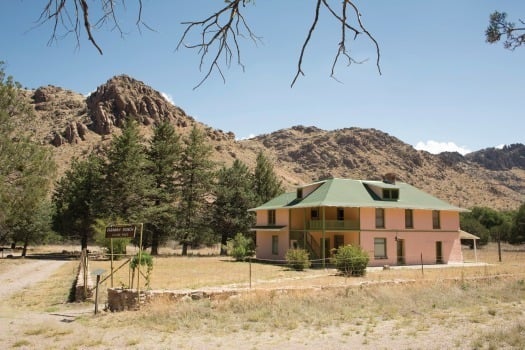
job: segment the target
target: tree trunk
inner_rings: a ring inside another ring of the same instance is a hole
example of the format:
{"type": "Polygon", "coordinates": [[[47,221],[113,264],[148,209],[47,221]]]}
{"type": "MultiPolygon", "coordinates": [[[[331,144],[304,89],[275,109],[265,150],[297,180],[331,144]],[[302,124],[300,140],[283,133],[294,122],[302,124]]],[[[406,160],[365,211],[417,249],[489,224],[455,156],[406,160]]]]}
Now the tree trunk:
{"type": "Polygon", "coordinates": [[[182,256],[187,256],[188,245],[189,244],[185,242],[183,243],[182,244],[182,256]]]}
{"type": "Polygon", "coordinates": [[[87,249],[88,245],[88,238],[87,233],[83,233],[81,237],[81,250],[87,249]]]}
{"type": "Polygon", "coordinates": [[[151,255],[154,256],[158,255],[159,237],[159,236],[158,232],[154,231],[152,232],[151,251],[151,255]]]}
{"type": "Polygon", "coordinates": [[[28,242],[29,244],[29,235],[28,233],[25,237],[24,242],[22,253],[22,255],[21,256],[25,258],[26,257],[28,242]]]}
{"type": "Polygon", "coordinates": [[[226,248],[228,236],[226,233],[222,233],[221,238],[220,255],[222,256],[226,256],[227,254],[227,250],[226,248]]]}

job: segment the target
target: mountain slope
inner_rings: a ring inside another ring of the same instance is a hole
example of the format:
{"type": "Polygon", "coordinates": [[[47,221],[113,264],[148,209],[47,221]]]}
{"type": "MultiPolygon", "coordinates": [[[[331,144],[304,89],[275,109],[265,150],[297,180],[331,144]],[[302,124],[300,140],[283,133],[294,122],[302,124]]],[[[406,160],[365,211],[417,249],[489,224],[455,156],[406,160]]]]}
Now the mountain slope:
{"type": "Polygon", "coordinates": [[[407,182],[455,205],[464,207],[487,206],[502,209],[514,209],[525,200],[525,177],[524,144],[513,145],[500,150],[490,149],[475,152],[464,157],[457,153],[443,153],[436,155],[416,150],[411,146],[388,134],[376,129],[349,128],[327,131],[315,127],[296,126],[246,140],[236,141],[233,133],[214,129],[197,121],[182,110],[166,101],[158,91],[126,75],[112,77],[87,98],[77,93],[54,86],[42,87],[34,91],[26,91],[27,98],[34,107],[39,121],[33,127],[40,142],[46,147],[52,147],[59,167],[59,174],[64,172],[73,157],[82,157],[108,142],[113,134],[118,134],[125,118],[134,118],[140,123],[142,131],[147,138],[152,134],[152,125],[163,120],[169,120],[181,135],[186,135],[194,124],[204,130],[214,151],[214,159],[220,164],[229,165],[237,158],[253,168],[258,151],[264,151],[274,162],[276,171],[288,188],[322,178],[335,177],[365,179],[381,179],[385,173],[395,173],[400,180],[407,182]]]}

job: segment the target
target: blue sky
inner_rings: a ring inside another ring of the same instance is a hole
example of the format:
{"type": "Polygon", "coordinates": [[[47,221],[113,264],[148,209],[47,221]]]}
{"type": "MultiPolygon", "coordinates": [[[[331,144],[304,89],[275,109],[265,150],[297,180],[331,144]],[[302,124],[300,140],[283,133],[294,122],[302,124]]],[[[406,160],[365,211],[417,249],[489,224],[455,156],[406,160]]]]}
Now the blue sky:
{"type": "MultiPolygon", "coordinates": [[[[128,1],[121,25],[126,33],[122,38],[118,32],[107,29],[93,32],[104,52],[101,56],[82,35],[79,48],[72,35],[48,45],[52,24],[34,27],[46,0],[32,1],[11,0],[0,2],[0,49],[0,60],[6,61],[5,70],[25,87],[32,88],[50,84],[87,94],[116,74],[127,74],[162,92],[194,118],[214,128],[234,132],[238,138],[267,133],[296,125],[315,126],[327,130],[351,127],[376,128],[420,148],[436,151],[457,149],[463,153],[504,144],[525,143],[523,109],[525,74],[523,67],[525,47],[510,51],[503,49],[502,44],[490,45],[483,40],[489,14],[495,10],[507,12],[511,20],[525,19],[525,1],[445,0],[438,1],[400,0],[355,1],[361,10],[363,22],[380,44],[382,76],[376,71],[374,46],[365,39],[346,42],[354,58],[368,62],[358,65],[338,65],[336,71],[339,82],[330,78],[330,70],[340,37],[339,26],[324,12],[303,61],[304,77],[300,77],[294,87],[290,89],[301,47],[313,18],[315,0],[259,0],[243,9],[254,33],[262,38],[262,43],[255,45],[247,39],[241,39],[241,57],[245,70],[234,64],[225,71],[226,83],[216,72],[197,90],[192,89],[203,77],[197,52],[185,49],[175,50],[184,28],[181,22],[202,19],[224,4],[222,0],[163,1],[144,0],[143,20],[156,31],[137,30],[135,23],[137,11],[134,1],[128,1]]],[[[332,1],[335,8],[341,1],[332,1]]]]}

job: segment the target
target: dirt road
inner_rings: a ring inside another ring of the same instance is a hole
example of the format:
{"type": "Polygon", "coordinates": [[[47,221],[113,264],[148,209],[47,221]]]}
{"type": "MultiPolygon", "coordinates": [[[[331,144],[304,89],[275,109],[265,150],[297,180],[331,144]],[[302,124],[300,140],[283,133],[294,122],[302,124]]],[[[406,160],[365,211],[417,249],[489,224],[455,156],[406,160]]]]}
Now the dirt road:
{"type": "Polygon", "coordinates": [[[0,274],[0,299],[5,299],[13,294],[26,288],[47,278],[51,275],[61,266],[65,263],[65,261],[47,260],[34,260],[36,261],[31,261],[18,265],[12,267],[0,274]]]}

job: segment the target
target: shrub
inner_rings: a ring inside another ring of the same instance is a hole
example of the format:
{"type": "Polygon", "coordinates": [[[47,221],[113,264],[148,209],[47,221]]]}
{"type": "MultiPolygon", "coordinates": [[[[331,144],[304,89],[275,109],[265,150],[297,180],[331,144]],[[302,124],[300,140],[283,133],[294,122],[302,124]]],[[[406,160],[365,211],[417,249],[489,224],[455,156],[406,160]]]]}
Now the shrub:
{"type": "Polygon", "coordinates": [[[234,238],[227,241],[227,251],[228,255],[233,257],[237,261],[243,261],[247,257],[253,255],[253,242],[251,238],[245,236],[241,233],[237,233],[234,238]]]}
{"type": "Polygon", "coordinates": [[[369,261],[369,257],[367,253],[358,246],[346,245],[348,246],[342,246],[338,248],[331,261],[342,274],[349,276],[361,276],[365,275],[367,266],[369,261]]]}
{"type": "Polygon", "coordinates": [[[300,271],[310,267],[311,263],[309,259],[309,254],[306,250],[302,249],[289,249],[286,254],[286,258],[288,266],[293,269],[300,271]]]}
{"type": "MultiPolygon", "coordinates": [[[[153,258],[150,254],[146,252],[142,252],[140,256],[140,265],[143,266],[147,265],[147,269],[145,277],[146,277],[146,281],[145,285],[149,288],[150,287],[150,283],[151,273],[153,269],[153,258]]],[[[135,270],[137,269],[139,262],[139,258],[138,254],[131,259],[130,263],[130,267],[132,270],[132,287],[133,285],[133,281],[135,274],[135,270]]]]}

